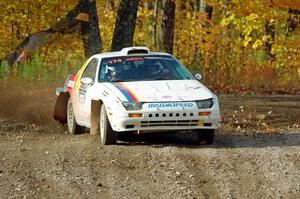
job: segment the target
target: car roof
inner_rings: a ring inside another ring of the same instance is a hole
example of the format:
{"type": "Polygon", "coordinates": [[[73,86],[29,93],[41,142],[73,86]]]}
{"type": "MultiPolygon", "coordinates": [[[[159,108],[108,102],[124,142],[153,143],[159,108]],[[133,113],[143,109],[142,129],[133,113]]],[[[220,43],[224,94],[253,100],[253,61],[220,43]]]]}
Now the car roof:
{"type": "MultiPolygon", "coordinates": [[[[128,56],[126,57],[133,56],[147,56],[151,55],[153,56],[158,55],[173,56],[167,53],[161,52],[152,52],[148,51],[148,53],[139,53],[129,54],[125,54],[121,51],[117,51],[115,52],[111,52],[96,54],[92,56],[98,58],[104,58],[117,57],[128,56]]],[[[137,47],[133,47],[131,48],[135,48],[137,47]]]]}

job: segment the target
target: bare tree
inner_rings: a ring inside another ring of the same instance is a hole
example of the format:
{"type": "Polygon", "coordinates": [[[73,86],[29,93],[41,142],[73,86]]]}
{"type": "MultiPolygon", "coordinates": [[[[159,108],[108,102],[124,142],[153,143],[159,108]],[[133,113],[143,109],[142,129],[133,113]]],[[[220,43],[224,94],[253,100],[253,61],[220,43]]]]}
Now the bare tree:
{"type": "Polygon", "coordinates": [[[154,5],[154,13],[153,17],[152,32],[152,43],[155,48],[156,48],[157,44],[157,26],[158,10],[158,6],[159,0],[155,0],[154,5]]]}
{"type": "Polygon", "coordinates": [[[136,21],[138,6],[138,0],[120,0],[120,4],[118,10],[117,18],[116,20],[114,33],[111,47],[111,51],[116,51],[120,50],[124,47],[128,47],[133,45],[133,39],[136,21]]]}
{"type": "Polygon", "coordinates": [[[81,31],[83,39],[84,48],[85,52],[85,57],[89,57],[93,55],[102,51],[101,47],[101,40],[99,26],[99,22],[97,12],[96,4],[96,0],[89,0],[85,3],[86,5],[82,8],[81,12],[89,14],[88,15],[89,19],[86,23],[82,22],[81,25],[81,31]]]}
{"type": "Polygon", "coordinates": [[[176,6],[174,1],[172,0],[162,0],[162,10],[161,23],[161,27],[159,41],[159,49],[162,51],[172,54],[173,50],[174,31],[175,17],[175,10],[176,6]]]}
{"type": "Polygon", "coordinates": [[[86,56],[101,52],[101,45],[100,30],[99,30],[97,13],[96,4],[95,0],[79,0],[77,5],[61,20],[48,29],[40,32],[34,33],[28,36],[16,47],[14,52],[6,56],[4,59],[8,61],[9,66],[12,66],[18,63],[26,57],[27,53],[35,51],[46,43],[53,41],[55,38],[55,33],[70,34],[78,32],[83,35],[83,40],[85,52],[86,56]]]}

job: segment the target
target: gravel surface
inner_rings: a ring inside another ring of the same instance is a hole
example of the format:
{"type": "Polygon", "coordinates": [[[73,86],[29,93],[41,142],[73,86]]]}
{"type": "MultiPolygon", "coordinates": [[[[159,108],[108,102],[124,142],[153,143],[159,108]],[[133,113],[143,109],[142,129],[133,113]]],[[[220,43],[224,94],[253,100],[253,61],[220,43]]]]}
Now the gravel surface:
{"type": "Polygon", "coordinates": [[[99,136],[92,136],[87,133],[79,135],[69,135],[51,119],[53,106],[55,98],[51,88],[37,89],[11,88],[2,88],[0,99],[0,199],[15,198],[82,198],[151,199],[164,198],[168,199],[219,198],[225,199],[242,198],[254,199],[259,198],[288,198],[293,199],[300,198],[300,96],[242,96],[224,95],[220,96],[223,125],[217,134],[214,145],[195,145],[195,136],[191,134],[162,134],[131,136],[123,136],[118,145],[110,146],[100,146],[99,141],[99,136]]]}
{"type": "Polygon", "coordinates": [[[192,198],[300,198],[300,132],[292,132],[287,134],[269,135],[261,134],[254,138],[249,136],[228,134],[217,134],[215,144],[208,146],[199,146],[185,143],[190,143],[194,136],[188,135],[184,136],[180,135],[148,135],[143,138],[144,142],[121,142],[114,146],[99,146],[99,136],[92,136],[85,134],[74,136],[63,133],[31,132],[0,132],[0,152],[1,156],[0,163],[0,198],[192,198]],[[156,140],[155,144],[150,142],[156,140]]]}

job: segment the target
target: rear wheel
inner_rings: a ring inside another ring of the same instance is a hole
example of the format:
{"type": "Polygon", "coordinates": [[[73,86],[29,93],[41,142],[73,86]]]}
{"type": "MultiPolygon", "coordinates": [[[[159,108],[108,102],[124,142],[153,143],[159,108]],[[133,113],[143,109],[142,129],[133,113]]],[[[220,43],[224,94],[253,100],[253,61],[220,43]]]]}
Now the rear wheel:
{"type": "Polygon", "coordinates": [[[114,131],[113,130],[107,116],[106,109],[104,104],[101,105],[100,116],[100,140],[101,144],[106,145],[116,144],[117,138],[117,133],[114,131]]]}
{"type": "Polygon", "coordinates": [[[67,108],[67,122],[68,132],[71,134],[77,134],[83,132],[83,127],[78,125],[76,121],[74,113],[72,104],[71,99],[72,98],[69,98],[67,108]]]}
{"type": "Polygon", "coordinates": [[[201,145],[202,144],[212,144],[214,140],[215,130],[213,129],[202,129],[197,131],[198,139],[201,145]]]}

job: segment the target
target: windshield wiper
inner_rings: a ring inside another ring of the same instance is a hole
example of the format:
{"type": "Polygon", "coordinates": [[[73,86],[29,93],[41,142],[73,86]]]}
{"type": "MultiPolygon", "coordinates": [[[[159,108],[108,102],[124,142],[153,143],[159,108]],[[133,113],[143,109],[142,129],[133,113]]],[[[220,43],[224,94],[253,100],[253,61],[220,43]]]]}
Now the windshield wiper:
{"type": "Polygon", "coordinates": [[[154,80],[168,80],[168,79],[160,77],[156,78],[152,79],[154,80]]]}
{"type": "Polygon", "coordinates": [[[115,79],[117,80],[113,80],[110,82],[124,82],[124,80],[123,80],[115,79]]]}

